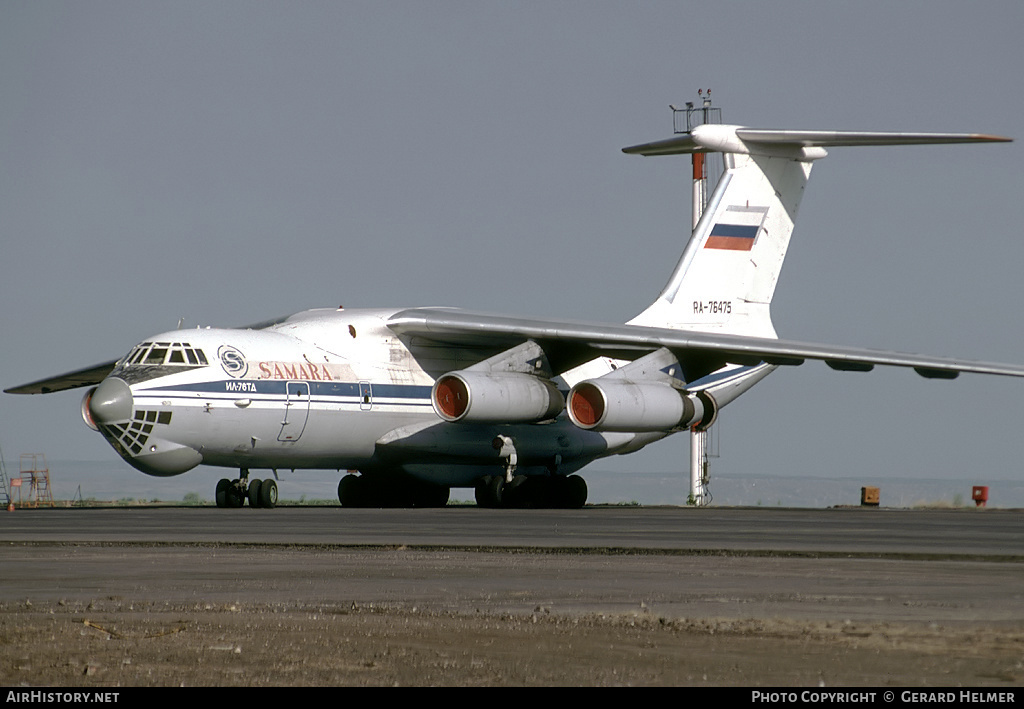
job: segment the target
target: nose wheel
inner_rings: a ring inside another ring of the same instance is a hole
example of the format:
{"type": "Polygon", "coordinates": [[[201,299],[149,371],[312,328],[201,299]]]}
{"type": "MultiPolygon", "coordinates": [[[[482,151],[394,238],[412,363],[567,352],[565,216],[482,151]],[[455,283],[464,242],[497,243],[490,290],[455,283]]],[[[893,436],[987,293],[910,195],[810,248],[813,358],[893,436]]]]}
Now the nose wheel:
{"type": "Polygon", "coordinates": [[[275,481],[271,479],[264,480],[256,479],[249,481],[248,476],[248,470],[243,469],[241,477],[233,480],[222,479],[217,483],[216,492],[216,507],[221,508],[242,508],[247,500],[251,508],[275,508],[278,500],[278,489],[275,481]]]}

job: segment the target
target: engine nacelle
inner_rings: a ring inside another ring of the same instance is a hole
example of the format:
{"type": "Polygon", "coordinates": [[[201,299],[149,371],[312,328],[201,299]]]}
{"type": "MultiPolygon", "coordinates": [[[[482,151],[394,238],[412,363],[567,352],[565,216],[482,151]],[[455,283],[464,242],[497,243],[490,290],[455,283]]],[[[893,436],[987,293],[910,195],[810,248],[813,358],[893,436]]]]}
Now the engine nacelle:
{"type": "Polygon", "coordinates": [[[431,398],[434,410],[443,419],[450,422],[515,423],[535,422],[555,418],[565,407],[564,400],[553,381],[528,374],[511,372],[482,372],[464,370],[445,374],[436,381],[432,391],[431,398]]]}
{"type": "Polygon", "coordinates": [[[703,431],[712,424],[717,416],[718,407],[712,395],[702,391],[692,393],[676,389],[668,384],[657,382],[637,382],[621,379],[602,379],[581,381],[571,389],[568,398],[568,415],[577,427],[589,430],[617,432],[640,432],[663,431],[695,427],[703,431]]]}

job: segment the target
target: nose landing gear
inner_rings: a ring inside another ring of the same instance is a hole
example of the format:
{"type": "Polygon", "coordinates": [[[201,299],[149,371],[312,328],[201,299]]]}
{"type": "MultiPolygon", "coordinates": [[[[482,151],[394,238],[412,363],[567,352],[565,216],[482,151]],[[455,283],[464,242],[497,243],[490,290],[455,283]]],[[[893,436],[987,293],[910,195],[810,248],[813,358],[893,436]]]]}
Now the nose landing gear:
{"type": "Polygon", "coordinates": [[[216,492],[216,507],[221,508],[241,508],[247,499],[251,508],[275,508],[278,500],[278,489],[275,481],[271,479],[264,480],[256,479],[249,481],[249,470],[243,468],[240,472],[240,478],[232,480],[222,479],[217,483],[216,492]]]}

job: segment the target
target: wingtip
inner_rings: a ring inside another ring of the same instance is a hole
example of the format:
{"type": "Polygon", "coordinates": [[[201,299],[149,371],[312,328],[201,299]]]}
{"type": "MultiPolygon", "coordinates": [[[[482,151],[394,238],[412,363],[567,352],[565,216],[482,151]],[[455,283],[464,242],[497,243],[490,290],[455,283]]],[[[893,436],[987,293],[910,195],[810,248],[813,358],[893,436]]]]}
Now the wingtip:
{"type": "Polygon", "coordinates": [[[1002,136],[986,134],[974,134],[973,136],[976,140],[988,142],[1014,142],[1013,138],[1002,136]]]}

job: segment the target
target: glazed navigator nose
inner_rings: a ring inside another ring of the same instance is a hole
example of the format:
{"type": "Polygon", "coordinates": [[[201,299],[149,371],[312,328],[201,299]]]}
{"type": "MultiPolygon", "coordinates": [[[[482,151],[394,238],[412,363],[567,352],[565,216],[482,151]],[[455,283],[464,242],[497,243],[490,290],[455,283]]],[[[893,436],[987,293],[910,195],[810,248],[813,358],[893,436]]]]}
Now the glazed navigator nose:
{"type": "Polygon", "coordinates": [[[126,420],[132,417],[133,400],[130,388],[121,378],[109,377],[101,382],[91,396],[88,406],[90,414],[96,423],[107,424],[126,420]]]}

